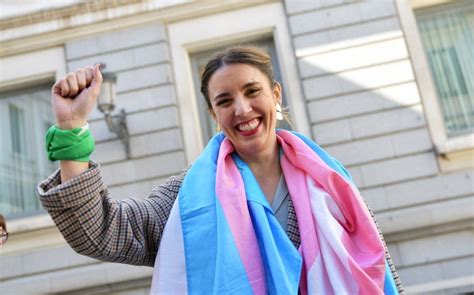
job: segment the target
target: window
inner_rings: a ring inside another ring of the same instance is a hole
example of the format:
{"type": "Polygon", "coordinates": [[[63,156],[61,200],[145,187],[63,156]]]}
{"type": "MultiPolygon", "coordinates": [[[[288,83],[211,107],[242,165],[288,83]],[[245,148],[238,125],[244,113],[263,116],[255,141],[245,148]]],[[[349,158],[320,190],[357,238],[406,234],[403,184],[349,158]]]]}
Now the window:
{"type": "Polygon", "coordinates": [[[53,117],[50,100],[50,84],[19,91],[13,91],[0,94],[0,136],[1,140],[0,145],[0,212],[11,218],[33,215],[42,211],[35,191],[37,183],[52,173],[56,166],[48,161],[44,149],[44,136],[47,129],[53,122],[53,117]]]}
{"type": "Polygon", "coordinates": [[[415,12],[421,39],[429,65],[442,111],[445,126],[448,137],[470,132],[474,129],[474,52],[472,48],[474,41],[474,5],[459,5],[463,3],[459,1],[455,7],[443,5],[419,10],[415,12]]]}
{"type": "Polygon", "coordinates": [[[424,108],[425,115],[437,156],[439,167],[442,172],[449,172],[474,168],[472,158],[474,154],[474,122],[473,72],[472,64],[474,60],[472,48],[473,38],[473,12],[472,1],[466,0],[453,1],[445,0],[396,0],[396,4],[400,21],[410,56],[424,108]]]}
{"type": "MultiPolygon", "coordinates": [[[[208,113],[205,100],[200,91],[200,80],[201,74],[208,60],[214,53],[231,45],[193,54],[191,57],[195,95],[197,99],[198,110],[200,118],[203,142],[207,142],[216,132],[216,125],[214,121],[208,113]]],[[[266,50],[272,57],[272,65],[275,77],[275,79],[281,83],[282,79],[275,48],[272,37],[259,40],[246,42],[239,42],[238,45],[242,45],[247,44],[257,46],[266,50]]],[[[284,122],[279,124],[279,128],[291,129],[288,123],[284,122]]],[[[284,106],[288,106],[287,99],[284,92],[282,104],[284,106]]]]}
{"type": "Polygon", "coordinates": [[[291,37],[287,25],[285,10],[281,2],[272,2],[243,8],[170,23],[168,27],[169,42],[175,80],[180,82],[176,84],[176,91],[179,107],[183,139],[188,163],[192,163],[196,159],[207,142],[209,135],[205,136],[201,130],[214,128],[203,123],[201,112],[205,114],[199,106],[202,101],[197,86],[201,83],[196,83],[199,71],[195,64],[200,54],[210,51],[233,44],[243,44],[249,42],[259,43],[254,40],[273,40],[274,52],[278,59],[281,77],[280,81],[283,87],[284,98],[288,98],[286,106],[288,106],[294,129],[310,137],[311,131],[305,101],[301,89],[297,71],[296,61],[292,50],[291,37]]]}

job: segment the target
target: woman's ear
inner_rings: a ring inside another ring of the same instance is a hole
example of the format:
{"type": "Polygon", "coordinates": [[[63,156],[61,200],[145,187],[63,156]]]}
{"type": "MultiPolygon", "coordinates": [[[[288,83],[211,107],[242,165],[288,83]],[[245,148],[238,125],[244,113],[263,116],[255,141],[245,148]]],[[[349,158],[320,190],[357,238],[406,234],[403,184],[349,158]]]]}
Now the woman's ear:
{"type": "Polygon", "coordinates": [[[208,108],[209,115],[211,116],[213,120],[217,123],[217,121],[215,113],[212,108],[208,108]]]}
{"type": "Polygon", "coordinates": [[[275,103],[282,103],[282,90],[281,86],[279,82],[275,82],[274,86],[273,87],[273,93],[275,101],[275,103]]]}

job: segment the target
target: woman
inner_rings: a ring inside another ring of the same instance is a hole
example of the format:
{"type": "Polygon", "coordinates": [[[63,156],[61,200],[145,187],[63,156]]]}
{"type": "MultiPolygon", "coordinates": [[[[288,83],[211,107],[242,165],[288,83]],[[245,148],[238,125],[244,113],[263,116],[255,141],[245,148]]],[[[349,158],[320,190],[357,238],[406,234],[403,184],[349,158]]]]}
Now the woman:
{"type": "Polygon", "coordinates": [[[233,47],[213,56],[203,71],[201,90],[208,105],[210,114],[223,132],[213,138],[191,168],[155,189],[148,199],[117,201],[110,198],[107,188],[101,180],[98,164],[88,161],[93,145],[86,120],[98,96],[102,77],[98,66],[75,70],[53,86],[53,109],[58,123],[47,132],[47,148],[50,159],[61,160],[61,169],[39,185],[42,205],[47,209],[70,245],[78,252],[102,260],[155,267],[151,293],[234,294],[308,294],[398,293],[401,287],[382,238],[371,215],[344,168],[315,144],[300,134],[275,129],[278,120],[282,120],[280,84],[274,80],[269,56],[260,49],[252,47],[233,47]]]}

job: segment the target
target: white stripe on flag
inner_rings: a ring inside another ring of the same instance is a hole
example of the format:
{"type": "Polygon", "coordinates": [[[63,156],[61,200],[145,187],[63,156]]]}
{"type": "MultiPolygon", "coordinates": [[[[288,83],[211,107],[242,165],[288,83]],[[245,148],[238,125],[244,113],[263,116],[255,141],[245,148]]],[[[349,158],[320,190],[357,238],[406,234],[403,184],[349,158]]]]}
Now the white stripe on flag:
{"type": "Polygon", "coordinates": [[[327,192],[318,186],[311,177],[307,174],[307,182],[312,211],[315,218],[317,237],[320,248],[320,255],[308,272],[308,294],[358,294],[358,286],[351,274],[348,259],[348,254],[341,240],[343,229],[339,222],[345,223],[343,215],[335,202],[327,192]]]}
{"type": "Polygon", "coordinates": [[[184,246],[182,234],[181,222],[179,208],[179,196],[173,206],[169,217],[165,227],[156,259],[155,263],[151,290],[150,294],[187,294],[187,288],[186,269],[184,251],[184,246]]]}

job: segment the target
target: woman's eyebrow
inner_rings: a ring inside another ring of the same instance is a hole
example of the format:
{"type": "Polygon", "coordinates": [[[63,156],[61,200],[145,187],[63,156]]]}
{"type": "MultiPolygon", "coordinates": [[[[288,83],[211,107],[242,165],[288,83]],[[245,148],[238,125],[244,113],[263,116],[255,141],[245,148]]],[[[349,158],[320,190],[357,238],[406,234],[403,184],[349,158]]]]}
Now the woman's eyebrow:
{"type": "Polygon", "coordinates": [[[242,87],[243,89],[253,86],[258,85],[261,83],[254,81],[250,82],[249,82],[243,85],[242,87]]]}

